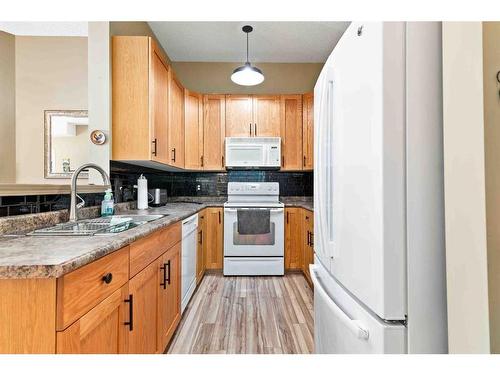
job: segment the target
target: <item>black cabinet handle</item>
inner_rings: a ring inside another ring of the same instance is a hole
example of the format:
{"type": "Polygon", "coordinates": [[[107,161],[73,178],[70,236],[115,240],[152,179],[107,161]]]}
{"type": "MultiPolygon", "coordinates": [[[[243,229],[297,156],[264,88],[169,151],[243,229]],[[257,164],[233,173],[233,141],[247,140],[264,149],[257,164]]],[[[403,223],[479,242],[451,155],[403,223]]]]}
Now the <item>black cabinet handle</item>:
{"type": "Polygon", "coordinates": [[[308,229],[307,234],[307,245],[310,246],[310,232],[308,229]]]}
{"type": "Polygon", "coordinates": [[[303,156],[303,167],[307,166],[306,165],[306,156],[303,156]]]}
{"type": "Polygon", "coordinates": [[[164,265],[159,268],[163,271],[163,281],[159,284],[164,288],[162,289],[166,289],[167,282],[166,271],[166,264],[162,264],[164,265]]]}
{"type": "Polygon", "coordinates": [[[282,157],[282,167],[284,167],[285,162],[285,158],[283,155],[282,157]]]}
{"type": "Polygon", "coordinates": [[[102,281],[107,284],[110,284],[112,280],[113,276],[112,273],[108,273],[106,274],[102,277],[102,281]]]}
{"type": "Polygon", "coordinates": [[[289,222],[289,213],[287,210],[286,217],[286,221],[288,225],[289,222]]]}
{"type": "Polygon", "coordinates": [[[314,235],[311,231],[310,236],[310,246],[313,247],[314,245],[314,235]]]}
{"type": "Polygon", "coordinates": [[[198,231],[198,236],[199,236],[198,240],[199,244],[202,244],[203,242],[203,238],[202,231],[200,231],[199,233],[198,231]]]}
{"type": "Polygon", "coordinates": [[[133,295],[130,294],[128,299],[125,299],[124,302],[129,303],[129,322],[125,322],[124,325],[128,325],[129,327],[129,331],[132,331],[133,329],[133,295]]]}
{"type": "Polygon", "coordinates": [[[223,169],[225,165],[224,156],[224,155],[221,156],[222,163],[222,167],[223,169]]]}
{"type": "Polygon", "coordinates": [[[153,156],[157,156],[157,139],[155,138],[152,142],[152,143],[154,146],[152,153],[153,156]]]}
{"type": "Polygon", "coordinates": [[[257,136],[257,125],[255,122],[254,127],[254,136],[257,136]]]}
{"type": "Polygon", "coordinates": [[[204,167],[204,159],[203,155],[200,157],[201,161],[201,167],[204,167]]]}
{"type": "Polygon", "coordinates": [[[169,286],[171,283],[171,261],[169,260],[165,265],[165,267],[168,267],[168,272],[167,276],[166,281],[168,284],[169,286]]]}
{"type": "Polygon", "coordinates": [[[218,211],[218,221],[220,225],[221,223],[221,213],[222,212],[218,211]]]}
{"type": "Polygon", "coordinates": [[[171,152],[172,152],[172,157],[171,159],[174,163],[176,160],[176,148],[173,148],[171,152]]]}
{"type": "Polygon", "coordinates": [[[250,122],[249,127],[249,135],[252,136],[252,125],[250,122]]]}

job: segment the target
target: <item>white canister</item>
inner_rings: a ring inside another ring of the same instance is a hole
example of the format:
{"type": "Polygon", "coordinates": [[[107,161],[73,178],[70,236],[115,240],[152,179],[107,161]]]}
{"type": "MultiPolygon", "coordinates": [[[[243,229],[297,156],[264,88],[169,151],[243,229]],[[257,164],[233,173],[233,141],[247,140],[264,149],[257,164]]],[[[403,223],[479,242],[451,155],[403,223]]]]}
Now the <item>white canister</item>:
{"type": "Polygon", "coordinates": [[[140,209],[147,209],[148,207],[148,194],[147,179],[141,174],[138,180],[137,181],[137,208],[140,209]]]}

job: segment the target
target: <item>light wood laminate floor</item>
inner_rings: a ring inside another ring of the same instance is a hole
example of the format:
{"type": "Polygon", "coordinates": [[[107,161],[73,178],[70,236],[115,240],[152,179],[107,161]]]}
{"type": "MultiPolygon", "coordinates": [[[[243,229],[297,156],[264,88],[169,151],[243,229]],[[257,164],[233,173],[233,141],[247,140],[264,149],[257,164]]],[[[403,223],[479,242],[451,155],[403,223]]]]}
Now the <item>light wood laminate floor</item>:
{"type": "Polygon", "coordinates": [[[207,274],[187,307],[176,333],[168,350],[169,353],[180,354],[218,353],[222,354],[247,353],[272,353],[285,354],[313,352],[313,293],[302,274],[288,274],[283,277],[225,277],[220,274],[207,274]]]}

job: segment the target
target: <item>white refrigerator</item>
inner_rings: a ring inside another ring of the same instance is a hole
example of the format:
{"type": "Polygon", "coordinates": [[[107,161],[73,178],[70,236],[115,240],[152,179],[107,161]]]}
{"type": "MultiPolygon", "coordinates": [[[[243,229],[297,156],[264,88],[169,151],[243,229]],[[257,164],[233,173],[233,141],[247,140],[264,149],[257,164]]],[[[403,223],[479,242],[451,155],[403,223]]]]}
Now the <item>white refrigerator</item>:
{"type": "Polygon", "coordinates": [[[374,23],[352,22],[324,65],[314,90],[315,157],[314,182],[315,263],[310,267],[314,286],[315,353],[447,353],[446,287],[445,264],[443,175],[441,24],[437,22],[384,22],[374,23]]]}

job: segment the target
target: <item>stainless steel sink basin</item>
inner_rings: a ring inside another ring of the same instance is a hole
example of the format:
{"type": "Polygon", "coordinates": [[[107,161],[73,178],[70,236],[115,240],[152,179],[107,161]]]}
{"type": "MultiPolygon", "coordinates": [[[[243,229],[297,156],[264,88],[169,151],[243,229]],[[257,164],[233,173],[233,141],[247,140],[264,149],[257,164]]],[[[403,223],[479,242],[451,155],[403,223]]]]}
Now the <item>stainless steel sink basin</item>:
{"type": "Polygon", "coordinates": [[[157,215],[116,215],[92,219],[82,220],[75,222],[62,223],[51,227],[36,230],[27,234],[34,236],[82,236],[105,235],[109,235],[119,233],[157,219],[164,217],[165,215],[155,214],[157,215]]]}

